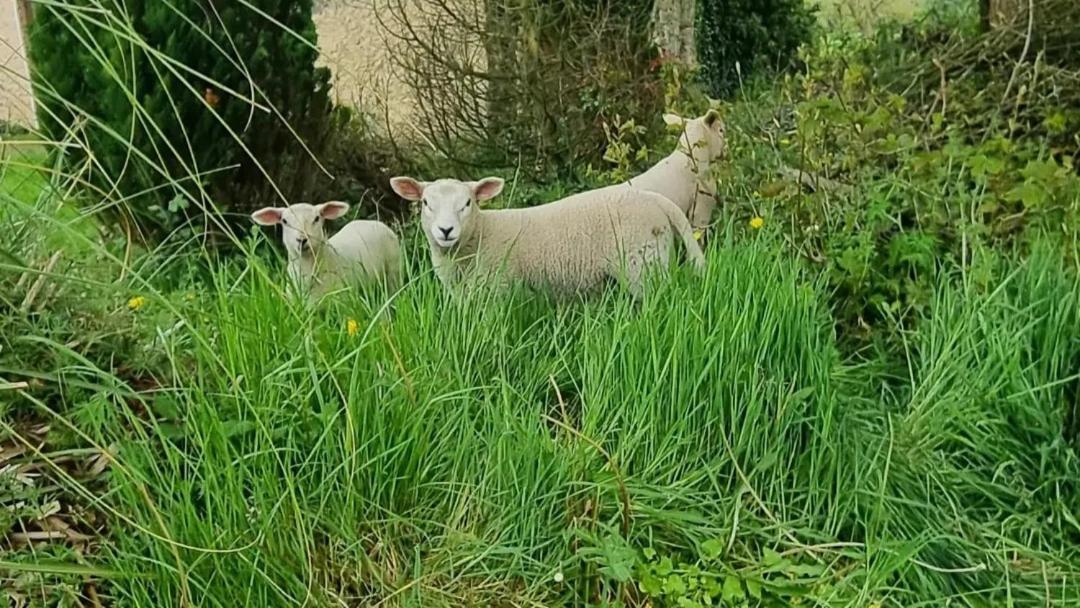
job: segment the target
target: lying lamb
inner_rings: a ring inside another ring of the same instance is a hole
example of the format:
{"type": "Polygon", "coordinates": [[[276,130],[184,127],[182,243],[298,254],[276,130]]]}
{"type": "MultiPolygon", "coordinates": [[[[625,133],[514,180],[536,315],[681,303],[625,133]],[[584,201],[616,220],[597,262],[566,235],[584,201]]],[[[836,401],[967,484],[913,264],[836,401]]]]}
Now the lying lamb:
{"type": "Polygon", "coordinates": [[[540,206],[522,209],[480,210],[477,204],[499,195],[505,183],[500,178],[487,178],[474,183],[448,179],[424,183],[408,177],[392,178],[391,187],[406,200],[422,201],[421,224],[429,243],[435,272],[448,288],[464,277],[486,276],[493,271],[502,271],[502,283],[517,281],[535,288],[547,288],[561,296],[594,291],[608,279],[624,279],[634,296],[642,295],[645,269],[652,264],[669,262],[674,252],[673,242],[677,236],[684,244],[687,258],[699,271],[704,265],[704,257],[692,234],[688,220],[670,200],[658,194],[632,189],[587,192],[540,206]]]}
{"type": "Polygon", "coordinates": [[[709,174],[713,161],[723,158],[726,152],[725,126],[717,110],[709,110],[704,116],[688,120],[674,114],[664,114],[664,120],[669,125],[681,125],[683,130],[676,150],[645,172],[612,188],[628,187],[655,192],[668,198],[680,208],[690,221],[694,229],[701,229],[709,224],[716,205],[715,183],[709,174]]]}
{"type": "Polygon", "coordinates": [[[348,203],[333,201],[318,205],[296,204],[286,207],[267,207],[252,213],[254,222],[266,226],[282,224],[282,237],[288,253],[288,273],[295,283],[314,297],[324,294],[344,280],[354,278],[384,282],[391,290],[400,286],[400,248],[397,235],[382,222],[358,220],[350,222],[330,238],[325,238],[324,223],[341,217],[350,209],[348,203]]]}

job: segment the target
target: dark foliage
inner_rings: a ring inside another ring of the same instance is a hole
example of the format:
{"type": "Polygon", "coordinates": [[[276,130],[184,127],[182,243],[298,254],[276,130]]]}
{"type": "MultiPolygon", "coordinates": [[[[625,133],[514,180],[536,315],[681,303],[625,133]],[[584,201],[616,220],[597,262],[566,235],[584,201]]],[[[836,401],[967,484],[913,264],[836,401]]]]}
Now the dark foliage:
{"type": "Polygon", "coordinates": [[[814,20],[814,11],[802,0],[699,0],[697,13],[698,57],[702,67],[702,74],[714,96],[729,94],[739,85],[740,71],[744,77],[751,72],[764,66],[779,67],[785,66],[793,60],[799,45],[808,40],[814,20]]]}
{"type": "Polygon", "coordinates": [[[42,127],[50,138],[71,143],[66,148],[65,168],[88,186],[84,200],[143,236],[155,241],[186,225],[217,234],[244,224],[248,210],[277,201],[302,199],[320,172],[314,159],[325,143],[330,109],[328,70],[314,67],[317,56],[311,0],[254,0],[248,3],[195,0],[64,0],[38,6],[31,34],[31,52],[42,127]]]}

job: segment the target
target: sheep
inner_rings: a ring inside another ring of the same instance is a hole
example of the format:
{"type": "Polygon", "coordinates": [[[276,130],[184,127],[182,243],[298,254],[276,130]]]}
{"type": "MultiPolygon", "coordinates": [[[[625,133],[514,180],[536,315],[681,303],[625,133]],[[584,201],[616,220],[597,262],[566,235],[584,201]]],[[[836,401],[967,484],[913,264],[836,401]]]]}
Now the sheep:
{"type": "Polygon", "coordinates": [[[709,110],[705,115],[692,119],[686,119],[674,114],[664,114],[665,124],[684,127],[678,145],[674,151],[644,173],[613,188],[635,188],[660,194],[668,198],[682,210],[696,231],[709,225],[716,203],[714,180],[710,178],[710,171],[713,161],[723,158],[726,152],[725,126],[717,110],[709,110]]]}
{"type": "Polygon", "coordinates": [[[266,207],[252,213],[252,218],[257,224],[265,226],[282,224],[282,236],[288,255],[288,274],[295,284],[313,297],[318,297],[348,278],[358,278],[383,282],[389,289],[396,289],[400,284],[400,245],[396,234],[386,225],[377,221],[356,220],[349,223],[327,240],[323,223],[342,217],[350,208],[345,202],[332,201],[317,205],[301,203],[283,207],[266,207]]]}
{"type": "Polygon", "coordinates": [[[489,177],[473,183],[444,178],[433,182],[421,182],[409,177],[394,177],[390,185],[404,199],[421,202],[421,224],[428,243],[435,272],[444,285],[451,288],[462,280],[490,276],[491,272],[501,271],[497,285],[519,282],[533,288],[549,289],[558,297],[595,291],[608,279],[623,280],[636,299],[643,294],[645,268],[655,262],[669,262],[674,252],[673,241],[676,236],[683,240],[687,258],[699,272],[704,266],[704,257],[687,220],[674,203],[659,194],[632,189],[586,192],[532,208],[493,210],[478,209],[478,204],[496,197],[504,187],[503,179],[489,177]]]}

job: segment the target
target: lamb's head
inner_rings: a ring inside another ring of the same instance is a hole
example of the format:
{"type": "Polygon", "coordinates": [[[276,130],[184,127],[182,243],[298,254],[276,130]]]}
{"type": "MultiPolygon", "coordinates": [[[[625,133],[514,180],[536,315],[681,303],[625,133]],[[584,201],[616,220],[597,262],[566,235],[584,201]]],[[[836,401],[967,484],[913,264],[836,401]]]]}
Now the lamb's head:
{"type": "Polygon", "coordinates": [[[291,259],[309,256],[320,249],[326,240],[324,225],[326,221],[337,219],[347,213],[349,205],[343,202],[333,201],[317,205],[300,203],[284,207],[267,207],[252,213],[252,220],[263,226],[282,225],[282,238],[291,259]]]}
{"type": "Polygon", "coordinates": [[[723,158],[726,153],[726,128],[718,110],[711,109],[702,116],[691,119],[686,119],[674,114],[665,114],[663,118],[666,124],[673,126],[681,126],[683,130],[679,144],[680,148],[693,154],[696,159],[707,162],[723,158]]]}
{"type": "Polygon", "coordinates": [[[409,177],[396,177],[390,180],[393,190],[407,201],[421,201],[421,222],[425,235],[433,246],[443,250],[451,249],[462,240],[467,239],[472,232],[478,204],[495,197],[502,191],[504,184],[503,179],[492,177],[473,182],[464,182],[453,179],[442,179],[431,182],[421,182],[409,177]]]}

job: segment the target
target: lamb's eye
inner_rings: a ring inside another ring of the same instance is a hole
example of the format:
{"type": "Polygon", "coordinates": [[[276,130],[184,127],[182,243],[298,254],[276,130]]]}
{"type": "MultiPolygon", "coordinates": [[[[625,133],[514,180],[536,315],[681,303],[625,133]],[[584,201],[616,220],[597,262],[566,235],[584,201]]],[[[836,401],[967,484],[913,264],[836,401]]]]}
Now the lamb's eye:
{"type": "Polygon", "coordinates": [[[421,202],[424,207],[429,207],[429,204],[427,200],[426,199],[422,199],[421,202]]]}
{"type": "Polygon", "coordinates": [[[315,224],[319,223],[322,218],[320,217],[316,217],[314,221],[315,224]]]}
{"type": "Polygon", "coordinates": [[[286,226],[288,226],[288,223],[286,219],[282,218],[281,223],[286,226]]]}
{"type": "Polygon", "coordinates": [[[465,205],[466,209],[467,208],[471,205],[471,199],[467,199],[465,205]]]}

